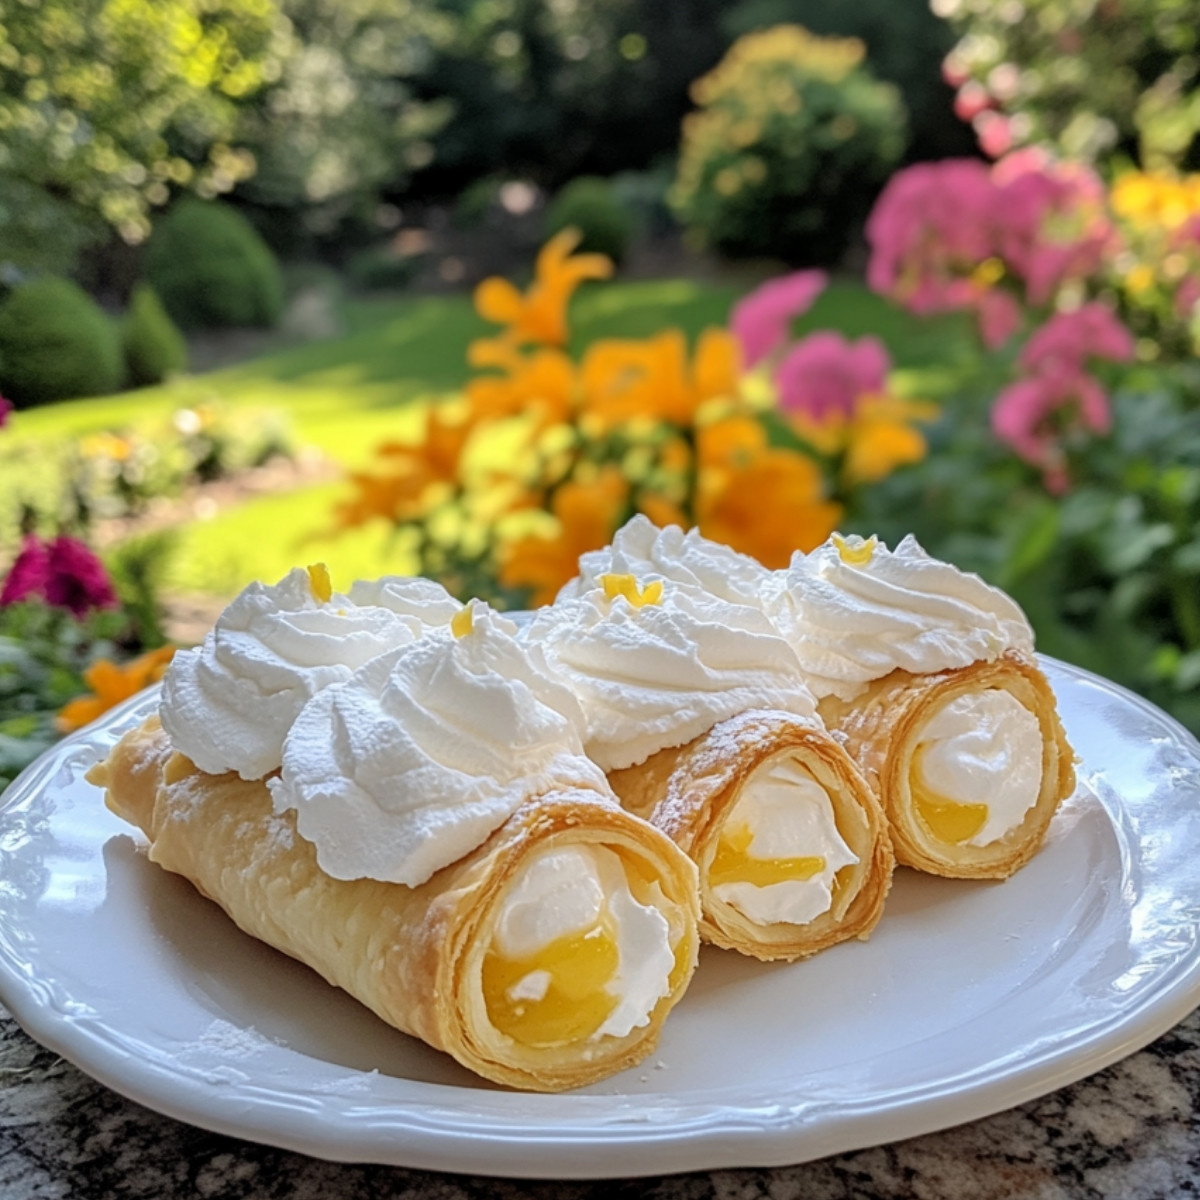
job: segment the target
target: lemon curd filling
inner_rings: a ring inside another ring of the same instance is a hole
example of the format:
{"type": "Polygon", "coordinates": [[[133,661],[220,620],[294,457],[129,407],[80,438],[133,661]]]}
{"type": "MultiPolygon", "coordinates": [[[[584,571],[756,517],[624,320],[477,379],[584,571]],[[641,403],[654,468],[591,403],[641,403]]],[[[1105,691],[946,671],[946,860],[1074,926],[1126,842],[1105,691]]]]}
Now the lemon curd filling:
{"type": "Polygon", "coordinates": [[[575,846],[541,852],[517,877],[502,904],[495,931],[482,965],[482,993],[492,1025],[501,1033],[528,1047],[547,1047],[628,1034],[635,1027],[646,1024],[659,999],[675,986],[679,964],[669,923],[659,906],[665,902],[657,882],[643,879],[637,863],[626,864],[616,852],[602,847],[575,846]]]}
{"type": "Polygon", "coordinates": [[[706,869],[706,880],[714,895],[755,924],[807,924],[832,907],[840,889],[847,885],[850,868],[859,861],[839,832],[830,796],[798,759],[787,757],[768,761],[753,774],[724,821],[715,852],[706,869]]]}
{"type": "Polygon", "coordinates": [[[915,813],[932,838],[947,844],[982,847],[997,841],[1023,822],[1027,813],[1036,804],[1041,789],[1042,741],[1037,717],[1007,691],[991,689],[954,698],[939,708],[921,730],[908,773],[908,783],[915,813]]]}
{"type": "Polygon", "coordinates": [[[589,929],[563,935],[527,957],[509,959],[493,951],[484,958],[482,987],[490,1018],[496,1029],[527,1046],[546,1046],[583,1040],[595,1035],[617,1006],[618,996],[609,989],[617,973],[619,953],[610,915],[606,915],[589,929]]]}
{"type": "Polygon", "coordinates": [[[757,858],[748,853],[754,838],[753,829],[744,824],[730,830],[727,823],[718,845],[718,849],[708,872],[710,886],[744,881],[757,887],[763,887],[793,879],[808,880],[825,869],[826,860],[819,856],[805,856],[782,858],[757,858]]]}

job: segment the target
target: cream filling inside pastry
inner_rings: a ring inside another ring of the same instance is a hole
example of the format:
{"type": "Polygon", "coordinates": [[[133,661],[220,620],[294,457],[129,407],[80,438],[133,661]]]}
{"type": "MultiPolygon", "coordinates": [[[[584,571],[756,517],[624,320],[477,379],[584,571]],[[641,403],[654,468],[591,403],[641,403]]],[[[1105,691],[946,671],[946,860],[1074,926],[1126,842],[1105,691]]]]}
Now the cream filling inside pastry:
{"type": "Polygon", "coordinates": [[[715,896],[757,924],[807,924],[831,908],[838,870],[860,862],[838,831],[830,797],[808,770],[794,757],[769,760],[754,772],[726,818],[717,851],[708,869],[708,881],[715,896]]]}
{"type": "Polygon", "coordinates": [[[1006,690],[992,689],[959,696],[938,709],[918,734],[909,781],[917,813],[935,837],[945,842],[981,847],[996,842],[1021,823],[1040,795],[1042,764],[1042,736],[1037,717],[1006,690]]]}
{"type": "Polygon", "coordinates": [[[619,855],[603,846],[550,848],[534,856],[512,884],[502,902],[483,970],[483,991],[490,1021],[499,1031],[528,1046],[548,1046],[610,1036],[620,1038],[646,1023],[659,1000],[670,992],[677,963],[669,923],[654,901],[658,886],[630,879],[619,855]]]}

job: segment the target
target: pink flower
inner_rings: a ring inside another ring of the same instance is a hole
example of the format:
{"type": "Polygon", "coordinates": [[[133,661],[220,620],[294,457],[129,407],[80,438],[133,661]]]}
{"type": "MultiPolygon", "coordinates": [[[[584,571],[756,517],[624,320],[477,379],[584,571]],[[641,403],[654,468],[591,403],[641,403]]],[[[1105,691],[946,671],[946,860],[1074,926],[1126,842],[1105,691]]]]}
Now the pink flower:
{"type": "Polygon", "coordinates": [[[865,337],[851,344],[838,333],[822,330],[802,340],[784,358],[776,374],[780,408],[803,414],[819,422],[835,417],[847,418],[853,415],[862,397],[883,393],[891,360],[882,343],[873,337],[865,337]]]}
{"type": "Polygon", "coordinates": [[[0,606],[38,597],[54,607],[66,608],[78,617],[95,608],[109,608],[117,606],[117,598],[111,581],[101,562],[83,542],[67,536],[59,536],[47,542],[29,534],[0,591],[0,606]]]}
{"type": "Polygon", "coordinates": [[[741,346],[744,365],[750,369],[787,340],[791,320],[806,311],[828,283],[828,275],[819,269],[796,272],[767,282],[734,305],[730,320],[731,331],[741,346]]]}
{"type": "Polygon", "coordinates": [[[1005,344],[1013,334],[1018,331],[1022,323],[1022,307],[1011,293],[995,288],[989,288],[982,293],[977,301],[976,312],[981,339],[987,349],[994,350],[1005,344]]]}
{"type": "Polygon", "coordinates": [[[867,222],[866,233],[872,250],[866,277],[871,288],[896,300],[910,311],[922,315],[968,307],[978,290],[968,276],[992,254],[994,239],[991,228],[993,188],[986,165],[971,159],[918,164],[896,173],[883,190],[867,222]]]}
{"type": "Polygon", "coordinates": [[[4,396],[0,395],[0,428],[4,427],[10,415],[14,410],[14,405],[8,400],[4,396]]]}
{"type": "Polygon", "coordinates": [[[953,104],[955,115],[964,122],[968,122],[991,106],[992,99],[987,90],[976,80],[966,80],[958,89],[953,104]]]}
{"type": "Polygon", "coordinates": [[[1176,313],[1180,318],[1187,320],[1191,318],[1196,307],[1200,302],[1200,278],[1196,275],[1190,275],[1184,278],[1175,294],[1174,305],[1176,313]]]}
{"type": "Polygon", "coordinates": [[[1000,158],[1012,148],[1013,139],[1011,123],[1009,119],[997,113],[989,111],[979,111],[974,117],[972,123],[976,133],[980,147],[986,155],[994,159],[1000,158]]]}
{"type": "Polygon", "coordinates": [[[1029,338],[1020,356],[1021,365],[1038,374],[1078,373],[1090,357],[1125,363],[1133,358],[1135,350],[1134,337],[1106,304],[1094,301],[1070,312],[1056,313],[1029,338]]]}

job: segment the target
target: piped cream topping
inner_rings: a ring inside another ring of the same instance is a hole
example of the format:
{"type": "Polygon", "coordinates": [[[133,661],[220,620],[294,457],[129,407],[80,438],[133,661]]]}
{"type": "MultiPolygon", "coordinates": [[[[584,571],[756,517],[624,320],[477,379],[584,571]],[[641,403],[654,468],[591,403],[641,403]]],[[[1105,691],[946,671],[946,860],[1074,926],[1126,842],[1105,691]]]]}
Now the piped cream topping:
{"type": "Polygon", "coordinates": [[[994,659],[1008,649],[1033,654],[1033,632],[1020,607],[1009,597],[977,576],[930,557],[910,534],[893,551],[875,539],[835,536],[806,556],[797,552],[790,567],[776,577],[767,609],[796,652],[818,698],[833,695],[851,701],[871,682],[901,667],[915,674],[927,674],[994,659]]]}
{"type": "Polygon", "coordinates": [[[835,878],[841,868],[860,862],[838,831],[832,804],[826,791],[799,761],[785,758],[768,761],[752,775],[725,821],[714,867],[734,878],[715,885],[714,894],[757,924],[807,924],[831,908],[835,878]]]}
{"type": "Polygon", "coordinates": [[[581,743],[582,715],[572,692],[551,674],[538,646],[515,639],[516,625],[474,600],[455,631],[447,626],[365,664],[343,683],[318,693],[299,714],[283,747],[281,776],[268,781],[277,813],[294,808],[300,834],[315,844],[319,866],[338,879],[371,878],[415,886],[477,847],[528,798],[553,790],[582,787],[612,797],[603,773],[584,756],[581,743]]]}
{"type": "Polygon", "coordinates": [[[601,575],[609,574],[631,574],[644,581],[661,580],[698,588],[731,603],[761,607],[763,592],[771,573],[756,560],[725,545],[703,537],[696,528],[685,533],[679,526],[658,527],[642,514],[637,514],[615,533],[611,546],[583,554],[579,564],[580,574],[561,589],[558,599],[578,599],[596,586],[601,575]]]}
{"type": "Polygon", "coordinates": [[[539,1019],[538,1004],[559,1010],[544,1018],[571,1021],[567,1008],[594,1012],[598,1025],[587,1037],[622,1036],[647,1023],[658,1000],[669,993],[675,962],[668,920],[660,910],[635,898],[618,854],[599,846],[550,847],[533,857],[503,898],[491,950],[509,964],[518,965],[517,978],[506,989],[500,1003],[536,1029],[539,1019]],[[598,943],[588,957],[593,994],[572,998],[562,994],[578,982],[579,967],[567,958],[553,955],[553,948],[571,944],[573,934],[577,953],[591,941],[598,943]],[[519,964],[532,964],[527,972],[519,964]]]}
{"type": "Polygon", "coordinates": [[[1029,810],[1036,804],[1041,787],[1042,739],[1037,717],[1006,690],[993,689],[957,697],[942,706],[918,732],[911,782],[919,811],[934,830],[975,831],[947,839],[978,847],[988,846],[1022,823],[1029,810]]]}
{"type": "Polygon", "coordinates": [[[663,748],[685,744],[728,717],[756,708],[775,708],[810,717],[816,709],[795,654],[760,610],[725,601],[698,588],[669,582],[642,583],[632,576],[640,602],[633,602],[603,575],[594,587],[575,600],[563,600],[539,611],[524,633],[528,641],[543,647],[550,665],[577,695],[586,719],[586,752],[606,771],[637,764],[663,748]],[[646,602],[651,588],[658,599],[646,602]]]}
{"type": "Polygon", "coordinates": [[[369,584],[357,582],[346,596],[333,591],[326,569],[320,565],[295,569],[276,585],[250,584],[224,611],[200,647],[177,653],[164,679],[160,716],[175,746],[207,773],[218,774],[232,770],[247,779],[260,779],[280,766],[283,741],[303,706],[323,689],[348,679],[354,670],[381,654],[410,643],[459,607],[442,587],[427,580],[390,577],[369,584]]]}

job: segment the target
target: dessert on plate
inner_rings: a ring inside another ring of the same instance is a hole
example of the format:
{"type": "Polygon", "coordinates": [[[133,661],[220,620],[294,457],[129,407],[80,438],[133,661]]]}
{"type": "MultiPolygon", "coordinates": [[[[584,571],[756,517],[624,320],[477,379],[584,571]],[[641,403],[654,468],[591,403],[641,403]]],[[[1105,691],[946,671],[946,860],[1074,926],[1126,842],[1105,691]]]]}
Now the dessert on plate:
{"type": "Polygon", "coordinates": [[[850,938],[867,936],[880,917],[894,864],[881,810],[863,777],[839,741],[824,728],[793,652],[758,607],[725,599],[699,584],[698,562],[685,559],[697,547],[720,578],[719,554],[681,537],[674,538],[686,561],[675,563],[665,547],[656,568],[639,575],[602,570],[649,561],[623,552],[621,534],[613,547],[584,562],[586,574],[534,617],[523,633],[579,698],[585,721],[584,750],[602,768],[625,807],[668,834],[698,864],[702,906],[701,933],[708,941],[762,959],[798,959],[850,938]]]}
{"type": "MultiPolygon", "coordinates": [[[[187,878],[246,931],[311,966],[398,1028],[421,1038],[489,1080],[532,1090],[557,1091],[594,1082],[645,1058],[694,971],[698,943],[696,869],[667,836],[620,808],[601,771],[581,752],[579,706],[533,647],[515,639],[515,626],[475,601],[440,624],[446,609],[431,593],[432,620],[416,600],[419,634],[364,658],[352,671],[336,671],[339,619],[352,642],[364,618],[348,597],[334,596],[321,569],[312,570],[306,599],[294,571],[281,592],[256,587],[235,601],[203,647],[182,659],[180,674],[165,685],[161,717],[131,732],[89,774],[114,812],[144,830],[151,860],[187,878]],[[268,699],[291,690],[291,717],[268,699]]],[[[395,595],[364,585],[358,597],[391,611],[404,607],[395,595]]]]}
{"type": "Polygon", "coordinates": [[[790,567],[774,575],[766,609],[798,657],[828,727],[839,732],[879,795],[888,818],[897,861],[934,874],[963,878],[1006,878],[1026,863],[1040,846],[1056,807],[1074,790],[1074,758],[1058,715],[1054,695],[1034,656],[1033,632],[1019,606],[997,587],[928,555],[910,535],[892,550],[875,538],[835,535],[810,554],[796,553],[790,567]]]}

